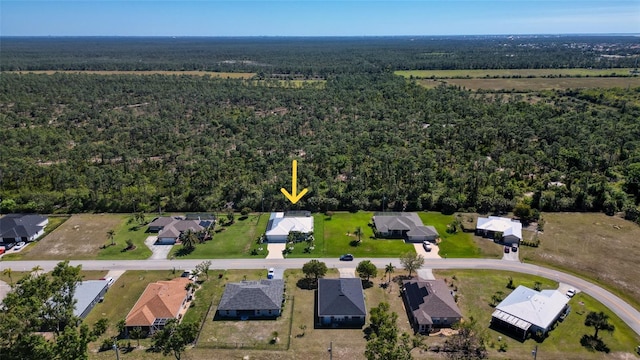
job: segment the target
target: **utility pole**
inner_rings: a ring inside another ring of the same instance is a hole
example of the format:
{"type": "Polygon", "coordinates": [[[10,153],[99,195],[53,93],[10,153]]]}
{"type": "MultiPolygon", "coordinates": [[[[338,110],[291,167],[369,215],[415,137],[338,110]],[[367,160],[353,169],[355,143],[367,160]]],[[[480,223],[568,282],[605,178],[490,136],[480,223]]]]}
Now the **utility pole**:
{"type": "Polygon", "coordinates": [[[330,360],[332,360],[332,340],[328,349],[328,351],[330,356],[330,360]]]}
{"type": "Polygon", "coordinates": [[[532,350],[533,359],[536,360],[537,356],[537,352],[538,346],[537,344],[534,349],[535,350],[532,350]]]}
{"type": "Polygon", "coordinates": [[[119,350],[117,344],[118,343],[114,341],[113,348],[115,351],[116,355],[116,359],[119,360],[120,360],[119,354],[119,350]]]}

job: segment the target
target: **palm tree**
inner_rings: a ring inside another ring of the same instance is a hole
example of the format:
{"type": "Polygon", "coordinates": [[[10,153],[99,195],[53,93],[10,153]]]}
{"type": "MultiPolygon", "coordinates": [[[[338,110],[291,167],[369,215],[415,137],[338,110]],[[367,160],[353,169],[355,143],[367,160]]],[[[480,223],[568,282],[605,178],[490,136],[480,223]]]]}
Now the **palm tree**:
{"type": "Polygon", "coordinates": [[[3,271],[3,275],[5,275],[9,277],[11,286],[13,286],[12,274],[13,272],[11,268],[5,268],[3,271]]]}
{"type": "Polygon", "coordinates": [[[31,274],[32,273],[36,276],[40,275],[40,271],[41,272],[45,270],[39,265],[35,265],[31,270],[31,274]]]}
{"type": "Polygon", "coordinates": [[[132,328],[129,333],[130,337],[137,340],[137,346],[139,349],[140,345],[140,338],[142,337],[143,333],[142,328],[138,326],[132,328]]]}
{"type": "Polygon", "coordinates": [[[390,283],[390,278],[391,274],[395,271],[395,268],[392,263],[389,263],[389,264],[385,266],[385,274],[388,274],[388,283],[390,283]]]}
{"type": "Polygon", "coordinates": [[[184,247],[189,250],[193,250],[195,248],[197,241],[197,236],[193,230],[189,229],[188,230],[184,232],[181,236],[182,236],[182,241],[183,247],[184,247]]]}
{"type": "Polygon", "coordinates": [[[108,240],[110,240],[112,246],[115,245],[115,240],[114,242],[115,235],[115,231],[112,229],[107,232],[108,240]]]}
{"type": "Polygon", "coordinates": [[[361,241],[362,229],[360,226],[358,226],[355,231],[355,234],[358,238],[358,243],[362,242],[361,241]]]}

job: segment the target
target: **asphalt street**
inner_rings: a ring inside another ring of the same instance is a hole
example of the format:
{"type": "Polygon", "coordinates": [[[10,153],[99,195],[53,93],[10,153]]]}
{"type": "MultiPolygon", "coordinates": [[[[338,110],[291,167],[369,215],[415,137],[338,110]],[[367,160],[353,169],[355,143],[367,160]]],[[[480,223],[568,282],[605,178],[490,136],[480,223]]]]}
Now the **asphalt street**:
{"type": "MultiPolygon", "coordinates": [[[[423,268],[440,269],[478,269],[505,270],[535,275],[554,280],[560,283],[564,283],[593,297],[605,305],[640,335],[640,312],[615,295],[604,289],[585,280],[569,274],[535,265],[512,261],[488,259],[426,259],[423,268]]],[[[182,270],[191,269],[206,259],[190,260],[172,260],[168,259],[156,260],[73,260],[69,263],[74,266],[81,265],[84,270],[169,270],[173,269],[182,270]]],[[[294,259],[210,259],[212,263],[211,269],[267,269],[272,267],[280,269],[298,269],[311,259],[305,258],[294,259]]],[[[52,270],[59,261],[0,261],[0,271],[10,267],[13,271],[29,271],[38,264],[46,271],[52,270]]],[[[329,268],[354,268],[360,259],[346,262],[333,258],[319,259],[325,262],[329,268]]],[[[401,269],[399,258],[369,258],[379,269],[390,263],[401,269]]]]}

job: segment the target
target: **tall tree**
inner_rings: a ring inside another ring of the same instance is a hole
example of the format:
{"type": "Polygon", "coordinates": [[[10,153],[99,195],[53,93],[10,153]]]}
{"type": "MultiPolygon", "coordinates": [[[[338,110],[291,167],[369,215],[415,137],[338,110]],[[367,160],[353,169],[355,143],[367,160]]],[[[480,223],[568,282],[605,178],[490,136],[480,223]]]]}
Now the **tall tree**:
{"type": "Polygon", "coordinates": [[[165,355],[173,354],[176,360],[180,360],[187,346],[195,341],[198,333],[198,327],[196,323],[179,323],[175,318],[168,321],[163,329],[155,333],[152,340],[153,342],[153,347],[159,350],[165,355]]]}
{"type": "Polygon", "coordinates": [[[411,278],[412,272],[416,271],[422,267],[424,263],[424,257],[414,252],[408,252],[400,258],[400,261],[405,270],[409,271],[409,275],[411,278]]]}
{"type": "Polygon", "coordinates": [[[609,323],[609,316],[602,311],[600,312],[590,312],[585,319],[585,326],[592,327],[596,330],[593,336],[596,340],[598,337],[598,333],[601,329],[608,332],[612,332],[616,329],[613,324],[609,323]]]}
{"type": "Polygon", "coordinates": [[[389,264],[385,266],[385,274],[388,274],[388,281],[390,284],[390,278],[392,273],[394,273],[395,269],[394,265],[391,263],[389,263],[389,264]]]}
{"type": "Polygon", "coordinates": [[[206,260],[198,264],[195,268],[196,272],[199,276],[201,275],[205,275],[207,280],[209,279],[209,274],[208,274],[211,264],[212,264],[210,260],[206,260]]]}
{"type": "Polygon", "coordinates": [[[323,277],[327,273],[328,269],[325,263],[314,259],[304,264],[302,270],[306,277],[313,277],[317,283],[318,278],[323,277]]]}
{"type": "Polygon", "coordinates": [[[107,237],[110,242],[112,246],[115,245],[115,240],[114,242],[115,236],[115,232],[112,228],[111,230],[107,231],[107,237]]]}
{"type": "Polygon", "coordinates": [[[362,232],[362,228],[360,226],[356,227],[356,228],[355,232],[354,232],[358,239],[358,243],[362,242],[361,241],[362,232]]]}
{"type": "Polygon", "coordinates": [[[383,302],[370,310],[370,327],[364,331],[368,332],[365,353],[367,360],[408,360],[412,359],[411,352],[412,348],[410,338],[408,334],[404,333],[398,339],[397,313],[393,312],[389,312],[390,307],[388,303],[383,302]]]}
{"type": "Polygon", "coordinates": [[[197,242],[197,237],[194,231],[190,229],[188,229],[180,235],[182,243],[183,246],[186,250],[191,251],[196,248],[195,247],[197,242]]]}
{"type": "Polygon", "coordinates": [[[370,277],[375,277],[377,274],[377,269],[375,265],[369,260],[362,260],[357,266],[356,270],[359,275],[362,279],[366,279],[366,281],[370,281],[370,277]]]}

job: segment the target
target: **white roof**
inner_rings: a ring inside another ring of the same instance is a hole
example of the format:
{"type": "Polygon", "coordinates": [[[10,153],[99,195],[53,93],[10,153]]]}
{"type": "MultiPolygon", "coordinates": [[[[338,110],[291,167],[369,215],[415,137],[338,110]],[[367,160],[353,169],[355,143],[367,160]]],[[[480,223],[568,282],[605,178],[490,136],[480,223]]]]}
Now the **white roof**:
{"type": "Polygon", "coordinates": [[[526,323],[532,324],[541,328],[547,329],[564,309],[569,299],[563,294],[556,290],[544,290],[539,292],[520,285],[497,306],[493,316],[502,318],[511,317],[512,321],[519,323],[527,328],[526,323]]]}
{"type": "Polygon", "coordinates": [[[108,280],[85,280],[77,284],[74,294],[74,299],[76,300],[76,304],[74,306],[74,315],[79,316],[87,309],[96,298],[108,285],[108,280]]]}
{"type": "Polygon", "coordinates": [[[487,218],[479,217],[477,221],[477,229],[503,233],[503,236],[515,236],[520,239],[522,239],[522,224],[518,221],[512,220],[508,218],[492,216],[490,216],[487,218]]]}
{"type": "Polygon", "coordinates": [[[285,217],[283,212],[277,212],[275,213],[271,213],[269,222],[270,226],[266,233],[267,236],[287,236],[290,232],[295,231],[303,233],[308,233],[313,232],[313,217],[285,217]]]}

